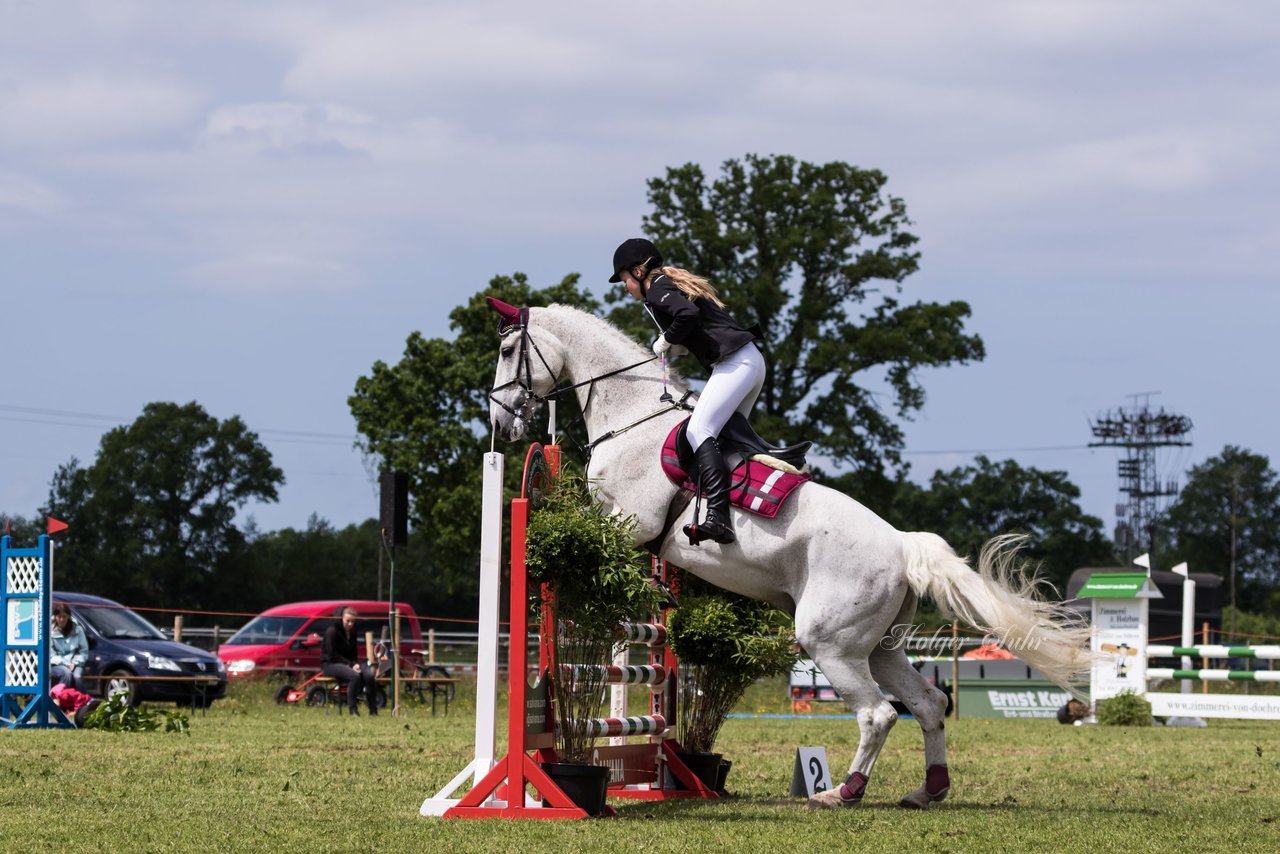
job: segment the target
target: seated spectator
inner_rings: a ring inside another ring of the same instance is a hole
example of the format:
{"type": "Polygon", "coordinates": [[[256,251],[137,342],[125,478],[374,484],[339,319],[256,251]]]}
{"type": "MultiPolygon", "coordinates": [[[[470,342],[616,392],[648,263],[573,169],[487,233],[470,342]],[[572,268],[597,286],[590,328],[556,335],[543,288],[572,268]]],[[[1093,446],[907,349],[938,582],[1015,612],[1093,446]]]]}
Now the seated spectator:
{"type": "Polygon", "coordinates": [[[83,666],[87,658],[88,646],[84,631],[73,619],[68,605],[64,603],[55,603],[52,610],[52,630],[50,636],[50,679],[58,684],[82,691],[83,666]]]}
{"type": "Polygon", "coordinates": [[[358,715],[357,702],[362,688],[365,695],[367,707],[371,715],[377,715],[376,694],[376,680],[373,667],[360,663],[355,629],[356,613],[355,608],[347,607],[342,610],[340,623],[327,628],[323,639],[321,661],[323,675],[334,678],[347,686],[348,712],[353,716],[358,715]]]}

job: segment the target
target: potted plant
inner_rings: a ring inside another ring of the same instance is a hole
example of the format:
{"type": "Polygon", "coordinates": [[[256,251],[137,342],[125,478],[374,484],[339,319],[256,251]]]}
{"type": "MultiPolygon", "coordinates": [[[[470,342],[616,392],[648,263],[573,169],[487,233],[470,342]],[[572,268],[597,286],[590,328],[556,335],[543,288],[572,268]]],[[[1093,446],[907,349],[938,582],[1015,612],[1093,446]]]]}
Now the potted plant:
{"type": "MultiPolygon", "coordinates": [[[[529,579],[546,584],[553,603],[554,630],[542,633],[551,643],[551,688],[557,713],[556,746],[560,764],[547,770],[566,793],[593,816],[602,810],[610,771],[589,764],[596,739],[582,722],[601,717],[608,699],[603,665],[612,660],[617,624],[652,612],[660,606],[662,595],[649,578],[647,556],[633,544],[634,519],[609,514],[595,501],[584,479],[565,465],[547,493],[541,507],[532,514],[527,531],[526,561],[529,579]],[[583,801],[578,801],[571,789],[583,789],[583,801]]],[[[533,596],[530,605],[540,606],[540,597],[533,596]]]]}
{"type": "Polygon", "coordinates": [[[686,574],[682,574],[679,607],[669,615],[667,623],[670,641],[679,661],[680,675],[677,738],[683,751],[681,759],[711,788],[722,791],[730,764],[712,750],[723,723],[748,688],[755,680],[789,673],[796,659],[793,623],[788,616],[769,605],[712,587],[686,574]]]}

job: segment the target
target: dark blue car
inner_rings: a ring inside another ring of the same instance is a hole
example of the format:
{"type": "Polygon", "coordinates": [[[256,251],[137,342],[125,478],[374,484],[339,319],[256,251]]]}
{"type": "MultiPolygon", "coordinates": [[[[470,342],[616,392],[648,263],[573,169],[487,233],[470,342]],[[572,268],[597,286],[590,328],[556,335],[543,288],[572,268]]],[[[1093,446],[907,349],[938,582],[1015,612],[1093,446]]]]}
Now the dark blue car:
{"type": "Polygon", "coordinates": [[[175,702],[180,704],[206,707],[214,700],[226,695],[226,672],[223,662],[213,653],[167,639],[155,626],[133,611],[111,600],[91,595],[54,591],[52,600],[68,604],[76,621],[83,627],[89,648],[84,670],[84,690],[104,698],[116,693],[125,693],[131,706],[146,700],[175,702]]]}

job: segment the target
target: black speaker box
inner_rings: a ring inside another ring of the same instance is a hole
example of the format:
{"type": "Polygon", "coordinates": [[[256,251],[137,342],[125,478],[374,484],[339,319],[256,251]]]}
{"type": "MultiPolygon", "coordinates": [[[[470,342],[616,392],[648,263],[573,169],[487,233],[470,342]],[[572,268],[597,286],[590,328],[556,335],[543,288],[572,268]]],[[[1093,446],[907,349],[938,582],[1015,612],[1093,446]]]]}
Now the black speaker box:
{"type": "Polygon", "coordinates": [[[380,526],[389,542],[395,545],[403,545],[407,543],[408,485],[407,473],[392,471],[383,471],[380,476],[380,526]]]}

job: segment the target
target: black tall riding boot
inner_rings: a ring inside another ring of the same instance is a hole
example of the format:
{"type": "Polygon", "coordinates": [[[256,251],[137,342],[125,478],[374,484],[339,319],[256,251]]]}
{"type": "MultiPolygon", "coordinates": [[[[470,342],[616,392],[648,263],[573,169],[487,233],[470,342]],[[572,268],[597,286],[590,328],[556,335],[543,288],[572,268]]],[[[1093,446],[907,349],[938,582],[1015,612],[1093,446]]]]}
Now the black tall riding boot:
{"type": "Polygon", "coordinates": [[[710,539],[723,544],[732,543],[736,540],[729,511],[730,474],[716,439],[712,438],[701,443],[696,452],[698,467],[698,482],[704,494],[707,507],[705,517],[700,525],[694,519],[694,524],[684,526],[684,532],[695,546],[703,539],[710,539]]]}

